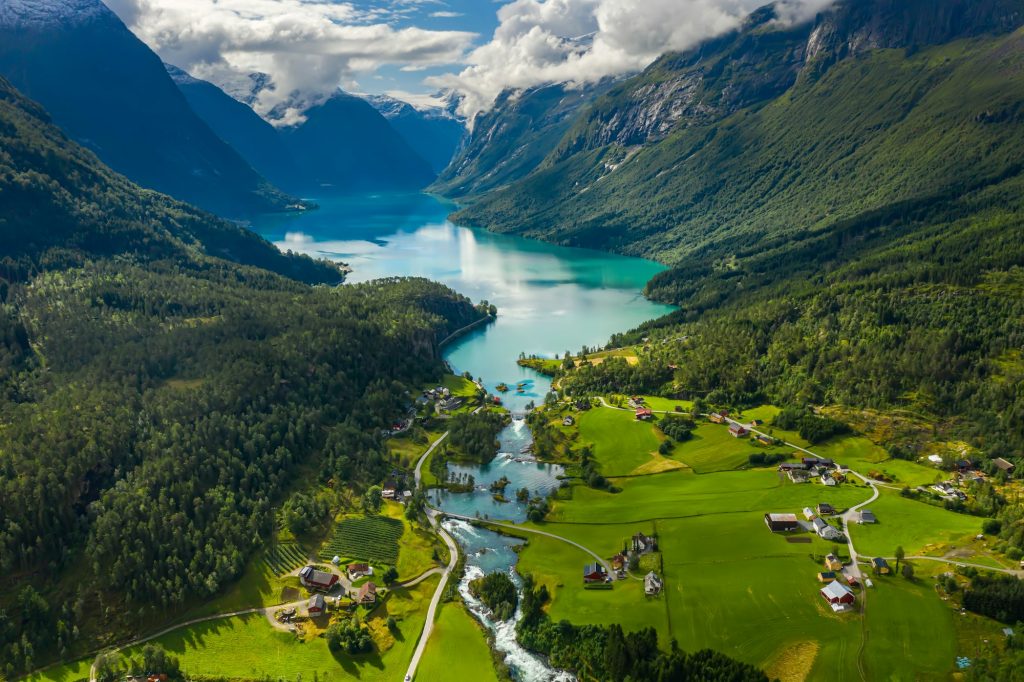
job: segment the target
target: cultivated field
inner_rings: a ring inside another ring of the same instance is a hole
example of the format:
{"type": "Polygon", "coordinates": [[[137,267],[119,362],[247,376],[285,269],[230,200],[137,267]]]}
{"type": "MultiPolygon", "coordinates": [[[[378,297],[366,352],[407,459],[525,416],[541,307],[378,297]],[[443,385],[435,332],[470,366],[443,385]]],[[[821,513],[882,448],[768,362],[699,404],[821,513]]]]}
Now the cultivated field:
{"type": "Polygon", "coordinates": [[[330,539],[322,546],[319,554],[322,559],[329,560],[336,555],[344,558],[359,559],[375,563],[394,564],[398,561],[399,548],[398,541],[404,530],[402,521],[384,516],[346,517],[337,523],[330,539]]]}

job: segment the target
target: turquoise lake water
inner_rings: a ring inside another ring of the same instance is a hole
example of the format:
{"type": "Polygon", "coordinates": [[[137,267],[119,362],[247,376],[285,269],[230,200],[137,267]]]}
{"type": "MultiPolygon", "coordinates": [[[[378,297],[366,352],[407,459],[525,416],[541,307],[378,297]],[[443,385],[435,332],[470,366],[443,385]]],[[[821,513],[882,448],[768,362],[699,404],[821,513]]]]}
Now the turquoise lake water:
{"type": "Polygon", "coordinates": [[[613,333],[624,331],[671,311],[671,307],[647,301],[641,294],[642,287],[664,267],[651,261],[588,250],[571,248],[454,225],[445,218],[455,207],[425,194],[372,194],[340,197],[314,197],[321,208],[304,214],[268,216],[252,227],[279,247],[348,263],[353,269],[348,281],[355,282],[389,276],[420,276],[439,281],[476,301],[486,299],[498,307],[498,321],[460,339],[445,348],[445,357],[457,372],[469,371],[491,390],[499,383],[530,382],[522,395],[512,391],[504,396],[506,405],[515,412],[531,400],[540,402],[551,386],[548,380],[515,364],[521,352],[549,357],[586,346],[603,346],[613,333]]]}

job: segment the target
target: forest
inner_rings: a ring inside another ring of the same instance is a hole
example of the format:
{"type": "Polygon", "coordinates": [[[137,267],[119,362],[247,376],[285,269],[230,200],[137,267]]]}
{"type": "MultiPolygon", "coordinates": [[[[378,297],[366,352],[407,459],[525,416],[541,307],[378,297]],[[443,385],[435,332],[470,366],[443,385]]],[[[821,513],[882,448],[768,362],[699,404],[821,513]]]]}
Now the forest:
{"type": "MultiPolygon", "coordinates": [[[[129,183],[53,129],[44,113],[0,81],[0,227],[5,255],[0,278],[0,568],[8,586],[0,594],[0,673],[13,677],[55,659],[85,652],[214,595],[236,578],[271,529],[274,506],[284,502],[300,467],[325,483],[360,490],[391,471],[379,433],[412,404],[409,389],[442,374],[438,341],[487,312],[446,287],[425,280],[399,278],[333,288],[342,276],[337,266],[281,252],[252,233],[129,183]]],[[[321,503],[292,497],[287,522],[299,526],[315,522],[321,503]]]]}
{"type": "Polygon", "coordinates": [[[449,435],[448,442],[454,452],[445,447],[445,452],[455,458],[487,463],[495,457],[499,448],[497,436],[509,420],[507,414],[485,410],[475,414],[465,413],[455,414],[448,422],[449,435]]]}

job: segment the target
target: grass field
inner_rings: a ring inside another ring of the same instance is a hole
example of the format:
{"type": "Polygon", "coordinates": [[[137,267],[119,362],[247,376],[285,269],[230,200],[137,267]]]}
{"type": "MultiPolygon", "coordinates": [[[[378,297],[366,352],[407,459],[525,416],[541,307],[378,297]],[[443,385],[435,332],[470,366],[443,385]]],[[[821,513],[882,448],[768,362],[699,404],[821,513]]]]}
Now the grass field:
{"type": "Polygon", "coordinates": [[[52,666],[38,673],[27,677],[28,682],[80,682],[84,680],[88,680],[90,668],[93,658],[88,658],[66,664],[52,666]]]}
{"type": "Polygon", "coordinates": [[[632,412],[603,408],[599,408],[580,414],[578,418],[580,439],[581,444],[589,443],[593,446],[595,458],[600,465],[601,473],[606,476],[619,476],[628,475],[652,461],[657,452],[661,439],[652,424],[636,420],[632,412]]]}
{"type": "Polygon", "coordinates": [[[476,682],[498,682],[484,630],[459,602],[442,602],[431,637],[424,651],[416,675],[417,682],[445,682],[449,680],[472,680],[476,682]]]}
{"type": "Polygon", "coordinates": [[[349,516],[338,521],[331,537],[320,549],[320,557],[326,561],[337,555],[343,558],[360,559],[375,563],[393,564],[397,563],[399,552],[398,542],[404,531],[403,521],[385,516],[349,516]]]}
{"type": "Polygon", "coordinates": [[[904,460],[892,459],[885,450],[863,437],[848,436],[831,440],[827,442],[813,447],[814,452],[839,462],[867,476],[874,469],[884,474],[891,480],[898,484],[913,487],[930,484],[948,478],[948,474],[944,474],[935,468],[904,460]]]}
{"type": "Polygon", "coordinates": [[[682,461],[698,473],[707,473],[732,470],[747,464],[749,455],[756,453],[780,453],[791,454],[793,450],[787,447],[768,447],[756,445],[747,438],[736,438],[730,435],[727,427],[722,425],[703,423],[694,430],[690,439],[676,444],[671,456],[682,461]]]}
{"type": "Polygon", "coordinates": [[[878,523],[865,525],[853,524],[850,530],[858,552],[867,556],[893,556],[897,546],[902,546],[908,555],[925,555],[933,546],[950,544],[957,545],[967,543],[981,531],[982,519],[952,512],[943,509],[902,497],[895,491],[883,490],[879,498],[868,507],[878,519],[878,523]]]}

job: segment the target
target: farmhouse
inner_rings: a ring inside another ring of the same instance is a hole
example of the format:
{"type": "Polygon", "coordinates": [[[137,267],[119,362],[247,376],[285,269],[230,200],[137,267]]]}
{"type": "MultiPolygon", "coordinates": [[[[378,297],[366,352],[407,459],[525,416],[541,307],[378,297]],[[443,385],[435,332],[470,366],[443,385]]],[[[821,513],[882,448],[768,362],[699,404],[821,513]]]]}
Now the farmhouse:
{"type": "Polygon", "coordinates": [[[726,422],[725,416],[717,412],[713,412],[708,415],[708,420],[716,424],[722,424],[726,422]]]}
{"type": "Polygon", "coordinates": [[[607,575],[603,566],[599,563],[596,562],[585,565],[583,571],[583,579],[584,583],[594,583],[605,582],[607,579],[607,575]]]}
{"type": "Polygon", "coordinates": [[[832,571],[825,571],[817,573],[817,577],[818,581],[823,583],[835,581],[837,578],[836,573],[832,571]]]}
{"type": "Polygon", "coordinates": [[[644,580],[645,592],[648,596],[653,596],[659,594],[663,587],[663,583],[660,577],[652,571],[646,575],[644,580]]]}
{"type": "Polygon", "coordinates": [[[806,470],[808,466],[800,462],[784,462],[779,465],[778,470],[783,471],[806,470]]]}
{"type": "Polygon", "coordinates": [[[359,588],[354,602],[359,605],[373,605],[376,601],[376,585],[372,582],[367,582],[359,588]]]}
{"type": "Polygon", "coordinates": [[[810,477],[810,473],[804,470],[795,469],[788,471],[788,478],[794,483],[807,483],[810,477]]]}
{"type": "Polygon", "coordinates": [[[1002,458],[996,458],[992,460],[994,466],[1000,470],[1008,473],[1012,473],[1015,468],[1014,464],[1002,458]]]}
{"type": "Polygon", "coordinates": [[[891,570],[885,558],[880,557],[876,557],[871,560],[872,566],[876,573],[881,574],[889,574],[891,570]]]}
{"type": "Polygon", "coordinates": [[[387,482],[383,485],[381,494],[384,499],[394,500],[396,496],[397,489],[397,485],[392,482],[387,482]]]}
{"type": "Polygon", "coordinates": [[[835,513],[835,509],[831,504],[825,503],[819,503],[817,506],[817,511],[819,515],[831,515],[835,513]]]}
{"type": "Polygon", "coordinates": [[[808,457],[803,457],[802,461],[808,468],[817,467],[832,467],[834,464],[833,460],[814,456],[810,456],[808,457]]]}
{"type": "Polygon", "coordinates": [[[322,594],[317,593],[310,597],[307,608],[308,616],[313,617],[319,616],[324,614],[326,609],[324,598],[322,594]]]}
{"type": "Polygon", "coordinates": [[[633,396],[628,399],[628,404],[630,407],[635,409],[643,406],[645,401],[643,397],[639,396],[633,396]]]}
{"type": "Polygon", "coordinates": [[[841,531],[830,525],[826,524],[823,527],[818,529],[818,533],[820,537],[828,541],[841,541],[845,539],[841,531]]]}
{"type": "Polygon", "coordinates": [[[820,590],[821,595],[831,606],[834,611],[838,612],[846,609],[856,601],[853,592],[847,587],[834,580],[820,590]]]}
{"type": "Polygon", "coordinates": [[[300,583],[309,589],[314,590],[330,591],[337,583],[340,577],[332,573],[317,570],[312,566],[305,566],[299,573],[300,583]]]}
{"type": "Polygon", "coordinates": [[[733,437],[738,438],[746,436],[749,433],[747,429],[742,426],[738,424],[731,424],[729,427],[729,432],[733,437]]]}
{"type": "Polygon", "coordinates": [[[635,413],[635,419],[643,421],[647,421],[653,418],[653,411],[648,408],[638,408],[635,413]]]}
{"type": "Polygon", "coordinates": [[[639,554],[643,554],[656,551],[657,547],[657,539],[653,536],[647,536],[641,532],[637,532],[631,539],[632,551],[639,554]]]}
{"type": "Polygon", "coordinates": [[[769,513],[764,516],[766,524],[772,532],[782,532],[799,530],[800,526],[798,520],[795,514],[785,514],[769,513]]]}
{"type": "Polygon", "coordinates": [[[827,473],[821,474],[821,481],[823,485],[830,486],[837,486],[837,480],[827,473]]]}
{"type": "Polygon", "coordinates": [[[833,553],[831,553],[826,556],[824,563],[826,570],[833,571],[838,571],[842,569],[843,565],[842,561],[833,553]]]}
{"type": "Polygon", "coordinates": [[[877,523],[877,520],[875,516],[870,510],[864,509],[860,513],[859,523],[863,524],[870,523],[877,523]]]}
{"type": "Polygon", "coordinates": [[[365,576],[373,575],[373,570],[367,563],[352,563],[347,566],[347,571],[349,579],[354,581],[365,576]]]}
{"type": "Polygon", "coordinates": [[[809,507],[805,507],[803,510],[803,514],[807,520],[811,520],[815,518],[815,514],[813,510],[809,507]]]}

